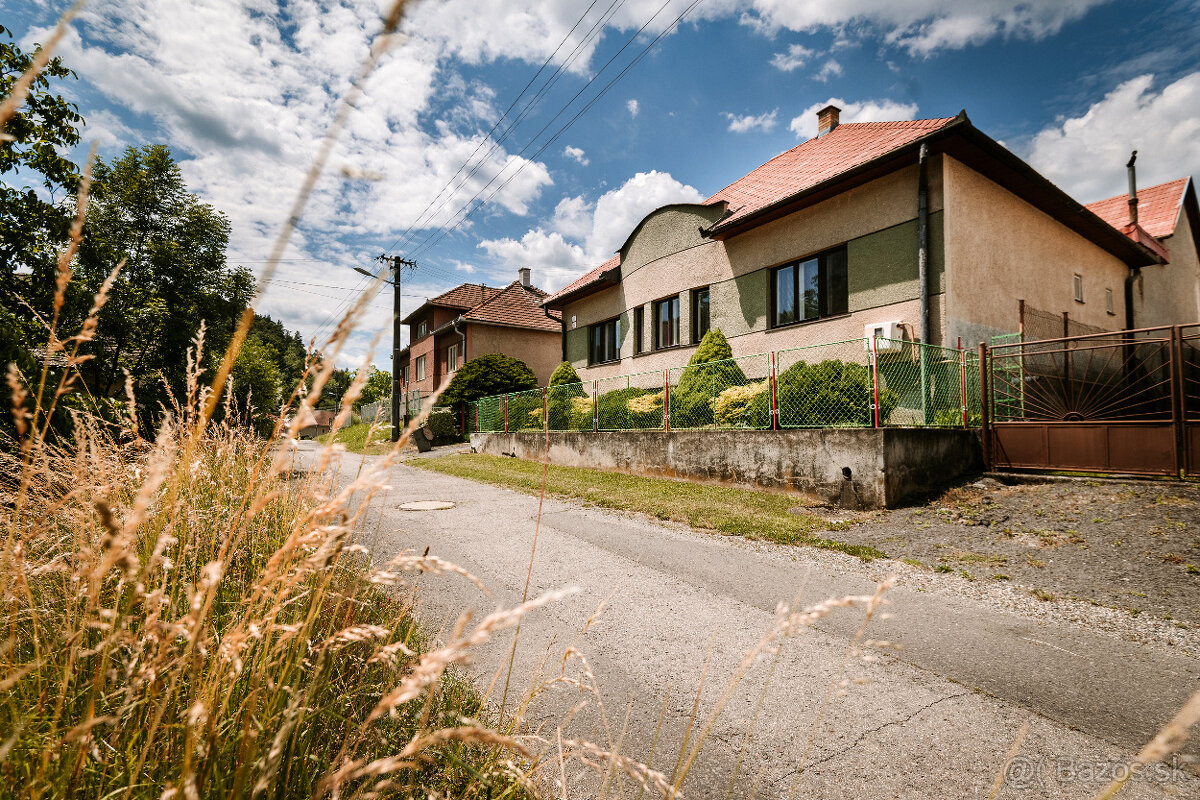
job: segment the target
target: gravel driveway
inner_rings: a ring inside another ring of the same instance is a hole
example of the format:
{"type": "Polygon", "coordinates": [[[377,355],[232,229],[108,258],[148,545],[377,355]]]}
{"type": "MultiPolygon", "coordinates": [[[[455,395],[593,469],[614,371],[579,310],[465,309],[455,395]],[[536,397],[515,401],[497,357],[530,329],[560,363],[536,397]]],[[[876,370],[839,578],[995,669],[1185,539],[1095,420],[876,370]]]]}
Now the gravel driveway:
{"type": "Polygon", "coordinates": [[[1083,480],[1047,484],[1007,486],[987,479],[980,484],[954,489],[925,506],[866,515],[838,538],[849,542],[873,545],[915,567],[979,582],[1009,582],[1042,601],[1073,600],[1127,611],[1134,616],[1162,621],[1182,629],[1200,628],[1200,486],[1142,482],[1114,483],[1083,480]]]}

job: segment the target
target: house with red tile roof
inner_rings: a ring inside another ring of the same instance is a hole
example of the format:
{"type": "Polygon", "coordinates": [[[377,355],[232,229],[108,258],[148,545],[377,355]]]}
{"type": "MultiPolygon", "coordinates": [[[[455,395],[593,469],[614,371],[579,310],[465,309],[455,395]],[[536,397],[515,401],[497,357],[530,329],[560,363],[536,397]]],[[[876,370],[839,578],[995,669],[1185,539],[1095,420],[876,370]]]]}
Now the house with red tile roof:
{"type": "Polygon", "coordinates": [[[1148,327],[1200,320],[1200,212],[1194,182],[1189,176],[1144,189],[1136,188],[1134,195],[1125,194],[1088,204],[1088,209],[1131,238],[1157,250],[1163,258],[1162,263],[1141,269],[1130,283],[1129,291],[1137,327],[1148,327]]]}
{"type": "Polygon", "coordinates": [[[1022,160],[973,126],[965,113],[937,119],[839,124],[839,109],[830,105],[818,112],[818,135],[761,165],[701,203],[668,205],[643,218],[614,256],[545,300],[544,307],[563,313],[564,353],[585,380],[682,365],[708,328],[720,328],[737,356],[845,340],[857,340],[880,328],[907,339],[948,346],[969,345],[1018,330],[1021,305],[1059,314],[1096,329],[1117,330],[1134,322],[1135,305],[1126,302],[1126,280],[1168,260],[1158,241],[1130,237],[1062,191],[1022,160]]]}
{"type": "Polygon", "coordinates": [[[499,353],[512,356],[526,362],[543,386],[561,360],[561,315],[541,306],[548,294],[530,283],[530,269],[519,270],[520,278],[504,287],[491,287],[479,284],[465,283],[428,300],[401,321],[409,327],[409,345],[400,352],[398,367],[404,396],[427,396],[466,361],[484,354],[499,353]]]}

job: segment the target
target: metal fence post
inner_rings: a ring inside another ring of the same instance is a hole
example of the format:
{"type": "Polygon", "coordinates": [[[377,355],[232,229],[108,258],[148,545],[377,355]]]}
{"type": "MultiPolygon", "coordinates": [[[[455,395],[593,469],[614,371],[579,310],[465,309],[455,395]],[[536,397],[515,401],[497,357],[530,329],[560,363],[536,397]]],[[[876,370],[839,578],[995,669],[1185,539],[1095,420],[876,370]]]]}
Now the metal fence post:
{"type": "Polygon", "coordinates": [[[479,403],[478,400],[475,404],[476,426],[475,424],[476,431],[479,431],[480,421],[479,403]]]}
{"type": "Polygon", "coordinates": [[[780,430],[777,388],[777,367],[776,354],[773,350],[770,354],[770,374],[771,406],[771,422],[772,430],[780,430]]]}
{"type": "Polygon", "coordinates": [[[508,405],[508,397],[503,395],[502,402],[504,407],[505,433],[509,432],[508,405]]]}
{"type": "Polygon", "coordinates": [[[873,417],[873,427],[880,428],[879,399],[878,362],[877,343],[877,337],[871,336],[871,358],[873,393],[873,401],[872,405],[873,417]]]}
{"type": "Polygon", "coordinates": [[[1171,406],[1172,426],[1174,430],[1173,443],[1175,454],[1175,477],[1182,477],[1191,470],[1186,435],[1186,397],[1183,378],[1185,369],[1183,357],[1182,326],[1171,326],[1170,333],[1169,361],[1171,365],[1169,376],[1171,395],[1171,406]]]}
{"type": "Polygon", "coordinates": [[[959,353],[961,365],[961,392],[962,414],[962,423],[964,428],[969,427],[968,420],[967,389],[967,378],[966,355],[965,351],[961,346],[961,337],[960,340],[959,353]]]}
{"type": "Polygon", "coordinates": [[[594,433],[598,432],[598,402],[597,389],[598,381],[593,379],[593,390],[592,394],[593,404],[593,431],[594,433]]]}
{"type": "Polygon", "coordinates": [[[988,400],[988,348],[986,342],[981,342],[978,349],[979,365],[979,374],[981,414],[981,437],[982,451],[985,468],[991,470],[993,463],[991,452],[991,425],[988,400]]]}
{"type": "Polygon", "coordinates": [[[664,413],[663,421],[664,431],[670,431],[670,405],[669,382],[669,369],[664,369],[664,413]]]}

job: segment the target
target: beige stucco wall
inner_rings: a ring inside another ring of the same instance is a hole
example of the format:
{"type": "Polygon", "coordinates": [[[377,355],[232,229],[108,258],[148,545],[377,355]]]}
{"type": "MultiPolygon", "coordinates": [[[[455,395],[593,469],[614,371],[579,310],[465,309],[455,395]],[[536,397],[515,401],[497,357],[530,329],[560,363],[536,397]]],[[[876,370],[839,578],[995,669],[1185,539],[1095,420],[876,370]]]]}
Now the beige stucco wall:
{"type": "MultiPolygon", "coordinates": [[[[676,207],[652,214],[626,246],[621,283],[566,307],[568,358],[585,380],[680,366],[692,355],[691,290],[705,285],[710,288],[711,326],[725,333],[736,356],[862,337],[864,324],[901,320],[919,328],[917,272],[917,169],[915,165],[723,242],[704,239],[698,230],[712,223],[712,210],[699,207],[676,207]],[[768,328],[770,268],[844,244],[848,250],[849,315],[777,329],[768,328]],[[621,361],[592,367],[587,366],[587,327],[619,315],[621,319],[621,361]],[[680,297],[680,348],[652,352],[653,302],[676,294],[680,297]],[[643,353],[635,356],[633,308],[643,306],[645,323],[643,353]]],[[[930,160],[931,251],[933,342],[942,342],[943,304],[937,293],[944,289],[942,249],[942,200],[940,156],[930,160]]]]}
{"type": "Polygon", "coordinates": [[[1019,326],[1018,299],[1024,299],[1027,305],[1056,315],[1066,311],[1073,320],[1108,331],[1124,328],[1124,280],[1129,271],[1122,261],[960,162],[946,155],[943,174],[947,210],[944,225],[948,309],[947,332],[951,341],[960,336],[968,347],[992,335],[1016,332],[1019,326]],[[1074,301],[1073,275],[1082,274],[1084,303],[1074,301]],[[1114,315],[1106,312],[1105,289],[1112,289],[1114,315]]]}
{"type": "Polygon", "coordinates": [[[1200,321],[1200,255],[1196,251],[1190,222],[1186,213],[1180,213],[1173,235],[1160,240],[1169,252],[1170,260],[1168,264],[1143,267],[1134,283],[1135,326],[1140,328],[1164,325],[1186,324],[1200,321]]]}
{"type": "Polygon", "coordinates": [[[499,353],[517,358],[524,362],[533,370],[540,386],[546,386],[553,371],[561,362],[561,338],[559,333],[490,325],[473,322],[468,325],[468,339],[467,344],[468,360],[488,353],[499,353]]]}

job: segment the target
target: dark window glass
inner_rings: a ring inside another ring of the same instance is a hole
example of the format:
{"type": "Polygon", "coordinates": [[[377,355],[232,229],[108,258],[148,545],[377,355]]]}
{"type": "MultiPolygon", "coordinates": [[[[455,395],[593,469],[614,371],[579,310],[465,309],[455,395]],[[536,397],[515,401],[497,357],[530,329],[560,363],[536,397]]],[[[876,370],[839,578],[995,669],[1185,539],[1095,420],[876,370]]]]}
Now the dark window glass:
{"type": "Polygon", "coordinates": [[[698,343],[708,331],[710,327],[710,289],[706,287],[702,289],[698,289],[693,292],[692,313],[692,332],[693,342],[698,343]]]}
{"type": "Polygon", "coordinates": [[[644,352],[645,348],[644,329],[644,307],[638,305],[634,310],[634,349],[635,353],[639,353],[644,352]]]}
{"type": "Polygon", "coordinates": [[[778,267],[773,272],[772,289],[773,327],[848,313],[848,299],[847,256],[845,248],[838,248],[809,259],[778,267]]]}
{"type": "Polygon", "coordinates": [[[655,347],[659,349],[679,345],[679,297],[672,297],[655,303],[655,347]]]}
{"type": "Polygon", "coordinates": [[[620,337],[620,318],[615,318],[590,326],[589,359],[590,364],[600,363],[619,359],[620,337]]]}

